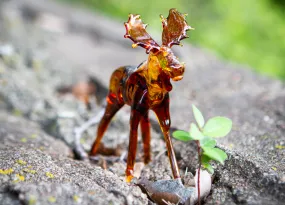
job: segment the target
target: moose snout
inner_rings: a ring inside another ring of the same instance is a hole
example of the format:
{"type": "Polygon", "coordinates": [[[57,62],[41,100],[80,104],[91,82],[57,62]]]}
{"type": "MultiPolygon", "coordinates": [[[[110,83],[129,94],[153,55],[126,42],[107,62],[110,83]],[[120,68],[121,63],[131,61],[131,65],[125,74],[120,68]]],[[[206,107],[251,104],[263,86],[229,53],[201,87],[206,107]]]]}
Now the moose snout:
{"type": "Polygon", "coordinates": [[[180,64],[180,65],[175,67],[174,69],[173,67],[172,74],[172,80],[174,81],[178,81],[182,79],[183,77],[184,72],[185,68],[185,65],[184,64],[180,64]]]}

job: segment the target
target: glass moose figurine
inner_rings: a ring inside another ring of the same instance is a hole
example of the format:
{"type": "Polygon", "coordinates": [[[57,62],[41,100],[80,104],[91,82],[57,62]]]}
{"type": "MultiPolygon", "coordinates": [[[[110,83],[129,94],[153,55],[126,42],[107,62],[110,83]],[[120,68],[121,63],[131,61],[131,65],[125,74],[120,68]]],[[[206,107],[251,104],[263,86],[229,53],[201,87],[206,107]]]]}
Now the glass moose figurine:
{"type": "Polygon", "coordinates": [[[136,156],[138,133],[138,129],[139,123],[141,128],[144,154],[144,163],[148,163],[151,159],[150,146],[150,139],[151,141],[150,131],[149,110],[153,110],[157,117],[166,142],[167,149],[172,171],[174,178],[180,178],[179,172],[171,139],[169,133],[170,126],[169,101],[169,92],[173,89],[170,80],[178,81],[182,79],[185,68],[184,63],[180,63],[170,48],[174,45],[180,45],[181,40],[187,38],[186,32],[191,28],[185,20],[186,14],[181,14],[175,9],[170,9],[167,19],[160,15],[163,27],[162,38],[162,45],[160,46],[156,43],[146,31],[146,24],[143,23],[139,15],[130,14],[128,20],[125,24],[126,31],[125,38],[129,38],[133,41],[132,48],[139,46],[146,49],[146,53],[149,54],[148,59],[137,67],[131,66],[126,66],[116,69],[113,73],[110,80],[109,93],[107,97],[107,104],[104,115],[99,123],[96,139],[90,152],[91,157],[97,154],[102,138],[112,118],[123,105],[127,104],[131,106],[129,143],[126,173],[126,181],[129,182],[133,179],[133,170],[136,156]]]}

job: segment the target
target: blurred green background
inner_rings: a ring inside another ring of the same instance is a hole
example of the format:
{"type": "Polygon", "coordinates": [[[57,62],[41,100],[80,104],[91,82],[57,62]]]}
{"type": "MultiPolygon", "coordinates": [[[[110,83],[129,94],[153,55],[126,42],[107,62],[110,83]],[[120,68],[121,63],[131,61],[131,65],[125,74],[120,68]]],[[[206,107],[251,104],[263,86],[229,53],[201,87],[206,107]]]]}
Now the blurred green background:
{"type": "Polygon", "coordinates": [[[260,73],[266,74],[280,79],[285,80],[285,3],[281,0],[184,0],[145,0],[143,1],[131,0],[60,0],[63,1],[84,6],[92,10],[102,12],[123,22],[127,20],[129,13],[141,14],[143,21],[149,24],[148,30],[153,29],[161,30],[161,23],[159,19],[159,14],[163,14],[167,18],[169,8],[176,8],[183,13],[188,13],[187,21],[191,26],[195,28],[195,31],[189,32],[190,37],[187,41],[193,44],[210,50],[220,57],[235,62],[247,65],[260,73]]]}

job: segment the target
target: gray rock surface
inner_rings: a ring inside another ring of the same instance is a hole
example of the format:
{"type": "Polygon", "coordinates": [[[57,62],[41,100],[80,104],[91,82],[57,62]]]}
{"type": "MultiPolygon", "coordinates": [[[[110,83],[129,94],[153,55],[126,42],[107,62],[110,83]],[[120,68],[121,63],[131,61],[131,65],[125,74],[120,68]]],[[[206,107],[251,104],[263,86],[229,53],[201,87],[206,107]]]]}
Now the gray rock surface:
{"type": "Polygon", "coordinates": [[[147,197],[141,193],[141,190],[136,186],[127,185],[123,180],[114,173],[104,170],[98,166],[95,166],[87,162],[73,160],[70,148],[60,140],[55,139],[42,131],[41,127],[34,123],[20,117],[16,117],[4,112],[0,112],[0,168],[0,198],[1,204],[52,204],[50,203],[62,204],[147,204],[147,197]]]}
{"type": "MultiPolygon", "coordinates": [[[[4,174],[0,174],[0,201],[4,204],[123,204],[146,204],[150,203],[138,187],[127,185],[124,181],[124,162],[108,164],[107,170],[103,170],[96,164],[84,161],[73,160],[72,150],[74,146],[74,128],[80,125],[100,110],[104,94],[108,85],[110,75],[115,68],[124,65],[137,65],[147,58],[142,48],[130,49],[131,42],[123,38],[124,26],[99,14],[91,14],[85,11],[64,6],[50,1],[28,0],[14,1],[0,1],[0,110],[0,160],[0,169],[4,174]],[[91,77],[104,86],[92,101],[92,110],[88,111],[83,103],[79,101],[70,93],[62,95],[56,91],[61,87],[66,87],[85,80],[91,77]]],[[[285,86],[281,82],[258,75],[239,65],[223,61],[200,49],[189,45],[175,49],[176,54],[187,64],[184,80],[172,84],[174,88],[171,94],[171,111],[173,128],[188,130],[189,125],[193,118],[191,111],[192,102],[199,107],[207,118],[218,115],[227,116],[233,120],[234,128],[228,137],[219,140],[219,146],[227,151],[229,157],[224,166],[217,166],[213,183],[213,189],[205,204],[285,204],[285,86]]],[[[143,168],[142,176],[152,180],[170,179],[171,173],[166,154],[156,156],[166,148],[155,123],[154,125],[152,144],[153,162],[143,168]]],[[[112,147],[120,144],[127,151],[129,109],[126,107],[117,114],[104,138],[105,143],[112,147]]],[[[194,144],[174,141],[181,173],[187,168],[193,173],[197,166],[196,149],[194,144]]],[[[96,126],[89,128],[81,141],[84,148],[88,151],[96,133],[96,126]]],[[[138,160],[142,156],[139,151],[138,160]]]]}

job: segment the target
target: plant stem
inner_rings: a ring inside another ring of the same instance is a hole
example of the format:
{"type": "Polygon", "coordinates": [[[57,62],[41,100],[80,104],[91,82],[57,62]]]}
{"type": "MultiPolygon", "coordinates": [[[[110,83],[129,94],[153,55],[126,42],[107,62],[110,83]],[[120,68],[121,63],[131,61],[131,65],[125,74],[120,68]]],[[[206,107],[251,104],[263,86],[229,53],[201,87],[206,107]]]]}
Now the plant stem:
{"type": "Polygon", "coordinates": [[[197,145],[198,157],[199,164],[198,169],[198,181],[197,179],[198,183],[197,182],[198,189],[198,204],[201,205],[200,192],[200,177],[201,161],[201,157],[200,144],[199,140],[196,140],[197,145]]]}

